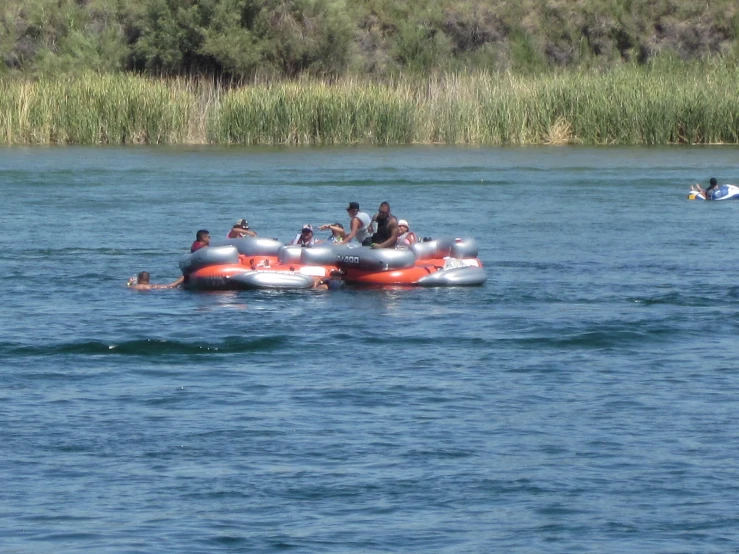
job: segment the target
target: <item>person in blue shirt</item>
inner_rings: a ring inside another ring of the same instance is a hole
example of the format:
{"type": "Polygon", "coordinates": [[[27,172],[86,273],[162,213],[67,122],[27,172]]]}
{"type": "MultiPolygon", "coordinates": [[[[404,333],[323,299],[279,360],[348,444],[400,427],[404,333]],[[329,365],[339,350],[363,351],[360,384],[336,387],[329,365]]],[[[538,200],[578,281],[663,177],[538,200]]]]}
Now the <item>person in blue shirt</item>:
{"type": "Polygon", "coordinates": [[[714,200],[714,195],[719,189],[718,183],[716,178],[712,177],[709,181],[709,187],[705,190],[698,184],[691,186],[691,190],[703,194],[706,200],[714,200]]]}

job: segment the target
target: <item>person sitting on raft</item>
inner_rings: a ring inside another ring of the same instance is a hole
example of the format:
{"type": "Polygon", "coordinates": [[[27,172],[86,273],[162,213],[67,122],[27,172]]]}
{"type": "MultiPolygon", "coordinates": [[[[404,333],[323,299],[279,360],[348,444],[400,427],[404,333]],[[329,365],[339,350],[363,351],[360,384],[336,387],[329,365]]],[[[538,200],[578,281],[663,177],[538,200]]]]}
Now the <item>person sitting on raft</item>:
{"type": "Polygon", "coordinates": [[[296,235],[294,239],[289,243],[292,245],[298,245],[306,247],[315,245],[315,239],[313,233],[313,227],[309,224],[305,224],[302,228],[300,233],[296,235]]]}
{"type": "Polygon", "coordinates": [[[331,235],[328,239],[320,242],[326,242],[330,244],[339,244],[343,242],[346,235],[343,225],[340,223],[335,223],[331,224],[324,224],[319,226],[319,230],[331,230],[331,235]]]}
{"type": "Polygon", "coordinates": [[[229,238],[256,237],[257,233],[250,229],[249,225],[247,220],[242,218],[237,221],[232,228],[226,237],[229,238]]]}
{"type": "Polygon", "coordinates": [[[719,187],[716,178],[712,177],[709,181],[709,187],[704,191],[699,183],[691,186],[691,191],[699,192],[703,194],[706,200],[714,200],[715,193],[719,192],[719,187]]]}
{"type": "Polygon", "coordinates": [[[396,217],[391,214],[389,202],[382,202],[378,208],[378,212],[373,218],[373,222],[377,222],[377,231],[372,235],[371,240],[367,243],[373,248],[395,248],[399,234],[398,221],[396,217]]]}
{"type": "Polygon", "coordinates": [[[190,251],[191,253],[196,251],[201,248],[208,246],[210,243],[210,236],[209,231],[202,229],[197,231],[196,236],[196,240],[192,243],[190,251]]]}
{"type": "Polygon", "coordinates": [[[409,229],[409,225],[407,220],[401,219],[398,222],[399,234],[396,243],[396,248],[408,248],[414,243],[418,242],[416,235],[409,229]]]}
{"type": "Polygon", "coordinates": [[[370,233],[369,229],[371,225],[371,217],[366,213],[360,211],[360,207],[358,202],[350,202],[346,210],[350,218],[350,231],[344,238],[344,243],[351,243],[355,238],[358,243],[362,244],[365,240],[370,238],[370,233]]]}
{"type": "Polygon", "coordinates": [[[150,281],[150,274],[145,271],[141,271],[136,277],[132,277],[128,280],[127,285],[129,287],[136,290],[169,289],[176,288],[183,284],[185,277],[183,276],[171,283],[167,284],[152,284],[150,281]]]}

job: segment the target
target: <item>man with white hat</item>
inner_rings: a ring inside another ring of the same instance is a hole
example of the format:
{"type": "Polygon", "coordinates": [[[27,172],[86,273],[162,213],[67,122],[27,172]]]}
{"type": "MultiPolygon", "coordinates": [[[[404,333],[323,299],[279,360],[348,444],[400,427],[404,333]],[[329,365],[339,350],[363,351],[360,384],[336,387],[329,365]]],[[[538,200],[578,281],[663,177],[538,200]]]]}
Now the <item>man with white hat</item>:
{"type": "Polygon", "coordinates": [[[417,238],[415,234],[410,230],[408,222],[404,219],[400,219],[398,222],[399,235],[396,244],[396,248],[409,248],[413,244],[417,242],[417,238]]]}
{"type": "Polygon", "coordinates": [[[294,245],[307,246],[313,246],[315,242],[312,225],[308,224],[304,224],[302,227],[301,232],[297,234],[290,244],[294,245]]]}

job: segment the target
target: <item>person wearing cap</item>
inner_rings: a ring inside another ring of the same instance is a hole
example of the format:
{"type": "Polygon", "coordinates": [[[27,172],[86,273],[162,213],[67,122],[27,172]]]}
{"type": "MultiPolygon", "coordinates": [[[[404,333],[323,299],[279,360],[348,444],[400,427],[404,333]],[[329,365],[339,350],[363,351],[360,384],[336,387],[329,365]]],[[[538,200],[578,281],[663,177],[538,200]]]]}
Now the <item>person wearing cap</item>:
{"type": "Polygon", "coordinates": [[[367,213],[360,211],[359,203],[355,202],[350,202],[346,209],[347,212],[350,218],[350,231],[344,238],[344,243],[349,243],[355,240],[361,244],[370,239],[370,234],[371,218],[367,213]]]}
{"type": "Polygon", "coordinates": [[[416,235],[410,230],[408,222],[404,219],[399,219],[398,224],[399,234],[396,243],[396,248],[408,248],[414,243],[418,242],[416,235]]]}
{"type": "Polygon", "coordinates": [[[313,289],[332,290],[340,288],[344,285],[342,278],[343,273],[339,270],[330,271],[329,277],[314,277],[313,289]]]}
{"type": "Polygon", "coordinates": [[[691,185],[691,191],[697,192],[703,194],[706,200],[715,200],[720,199],[722,195],[716,178],[712,177],[709,181],[709,187],[704,191],[700,185],[700,184],[691,185]]]}
{"type": "Polygon", "coordinates": [[[258,234],[250,229],[247,219],[239,219],[234,225],[226,237],[229,238],[254,237],[258,234]]]}
{"type": "Polygon", "coordinates": [[[324,241],[318,241],[321,242],[327,242],[331,244],[339,244],[343,242],[346,235],[343,225],[340,223],[335,223],[331,224],[324,224],[319,226],[319,230],[331,230],[331,236],[324,241]]]}
{"type": "Polygon", "coordinates": [[[210,236],[209,231],[202,229],[197,231],[196,236],[196,240],[192,244],[190,249],[191,253],[196,251],[204,247],[209,246],[210,242],[210,236]]]}
{"type": "Polygon", "coordinates": [[[309,224],[305,224],[302,228],[300,233],[296,235],[294,239],[289,244],[302,246],[306,247],[315,245],[315,240],[313,232],[313,227],[309,224]]]}
{"type": "Polygon", "coordinates": [[[382,202],[379,207],[377,212],[373,217],[372,221],[377,224],[377,229],[371,238],[371,244],[372,248],[395,248],[399,233],[397,217],[393,216],[390,210],[390,206],[388,202],[382,202]]]}

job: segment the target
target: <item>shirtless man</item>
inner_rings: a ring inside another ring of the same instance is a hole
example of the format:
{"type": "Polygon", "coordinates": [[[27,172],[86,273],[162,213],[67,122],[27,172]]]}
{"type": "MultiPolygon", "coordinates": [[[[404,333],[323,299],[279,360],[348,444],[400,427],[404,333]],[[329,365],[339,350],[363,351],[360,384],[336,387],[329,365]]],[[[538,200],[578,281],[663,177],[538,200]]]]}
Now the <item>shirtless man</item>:
{"type": "Polygon", "coordinates": [[[249,225],[247,220],[242,218],[237,221],[234,225],[229,233],[228,232],[227,238],[257,237],[257,233],[250,229],[249,225]]]}
{"type": "Polygon", "coordinates": [[[377,231],[371,236],[371,248],[395,248],[398,237],[400,235],[397,218],[390,212],[390,206],[388,202],[382,202],[379,207],[377,213],[373,218],[373,223],[377,223],[377,231]]]}
{"type": "Polygon", "coordinates": [[[154,284],[150,283],[150,275],[147,271],[142,271],[135,277],[131,277],[128,281],[127,286],[133,289],[138,290],[169,289],[179,287],[184,281],[184,276],[169,284],[154,284]]]}

